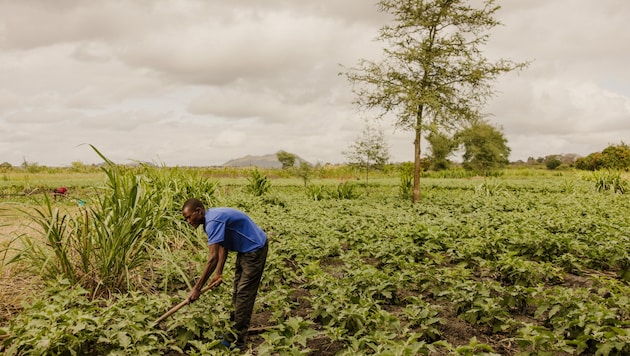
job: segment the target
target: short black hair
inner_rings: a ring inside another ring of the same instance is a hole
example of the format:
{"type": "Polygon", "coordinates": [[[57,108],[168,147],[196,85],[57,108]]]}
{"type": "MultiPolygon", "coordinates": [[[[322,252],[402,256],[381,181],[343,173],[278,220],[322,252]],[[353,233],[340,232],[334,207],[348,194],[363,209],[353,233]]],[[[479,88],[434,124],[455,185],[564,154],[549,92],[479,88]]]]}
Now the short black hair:
{"type": "Polygon", "coordinates": [[[182,211],[186,209],[187,208],[194,211],[200,208],[203,210],[205,210],[203,203],[199,200],[195,198],[190,198],[184,203],[182,207],[182,211]]]}

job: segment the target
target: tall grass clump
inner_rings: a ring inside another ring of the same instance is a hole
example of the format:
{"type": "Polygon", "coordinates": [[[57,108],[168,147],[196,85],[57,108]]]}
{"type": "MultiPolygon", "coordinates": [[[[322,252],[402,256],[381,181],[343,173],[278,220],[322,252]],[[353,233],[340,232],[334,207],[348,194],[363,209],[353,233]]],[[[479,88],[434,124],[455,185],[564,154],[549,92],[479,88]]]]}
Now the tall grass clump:
{"type": "Polygon", "coordinates": [[[332,197],[339,200],[346,199],[354,199],[359,197],[360,193],[356,191],[357,185],[349,181],[345,181],[345,182],[338,184],[335,191],[332,193],[332,197]]]}
{"type": "Polygon", "coordinates": [[[399,190],[399,194],[401,198],[406,200],[411,199],[413,192],[413,171],[409,170],[402,170],[400,176],[399,190]]]}
{"type": "Polygon", "coordinates": [[[328,195],[329,194],[325,187],[326,186],[319,184],[321,185],[311,185],[307,186],[306,191],[306,195],[311,199],[316,201],[325,200],[328,195]]]}
{"type": "Polygon", "coordinates": [[[609,192],[623,194],[627,192],[630,188],[630,184],[621,176],[621,172],[617,171],[594,171],[592,178],[595,184],[595,189],[599,192],[609,192]]]}
{"type": "Polygon", "coordinates": [[[183,170],[179,168],[157,167],[142,165],[143,185],[156,193],[153,197],[154,202],[159,205],[163,202],[167,204],[164,208],[174,212],[179,212],[184,202],[189,198],[194,197],[210,205],[215,201],[216,192],[219,186],[218,182],[202,175],[202,172],[197,170],[183,170]]]}
{"type": "Polygon", "coordinates": [[[147,185],[142,183],[142,177],[134,173],[134,169],[116,165],[100,153],[96,148],[92,147],[106,162],[102,168],[107,178],[106,183],[95,199],[72,215],[69,210],[62,212],[51,203],[46,195],[41,206],[32,211],[22,211],[30,216],[35,225],[33,233],[20,236],[21,247],[12,262],[22,261],[33,272],[39,275],[45,280],[55,279],[60,276],[88,290],[93,298],[109,295],[142,286],[143,265],[152,257],[149,246],[172,226],[169,198],[158,200],[158,196],[164,197],[163,192],[151,189],[147,185]]]}
{"type": "Polygon", "coordinates": [[[475,188],[476,193],[485,196],[493,196],[499,194],[501,194],[506,192],[504,184],[496,180],[489,180],[485,178],[484,179],[483,183],[476,187],[475,188]]]}
{"type": "Polygon", "coordinates": [[[246,188],[247,191],[255,196],[261,196],[268,192],[271,187],[271,183],[268,179],[267,176],[263,175],[256,169],[250,173],[250,174],[246,188]]]}

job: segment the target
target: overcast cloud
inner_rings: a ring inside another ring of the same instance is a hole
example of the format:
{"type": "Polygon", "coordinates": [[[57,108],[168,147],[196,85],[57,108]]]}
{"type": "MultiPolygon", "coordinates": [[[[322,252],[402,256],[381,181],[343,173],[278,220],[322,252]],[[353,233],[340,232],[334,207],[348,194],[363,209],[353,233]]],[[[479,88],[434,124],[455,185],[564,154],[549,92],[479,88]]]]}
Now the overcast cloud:
{"type": "MultiPolygon", "coordinates": [[[[337,75],[341,65],[355,66],[359,59],[376,59],[381,55],[380,44],[373,41],[386,19],[370,0],[140,0],[132,1],[98,0],[0,0],[0,161],[18,165],[24,161],[51,166],[68,166],[71,162],[98,163],[101,159],[85,144],[92,144],[115,162],[149,161],[173,165],[220,165],[235,157],[290,151],[313,163],[344,163],[343,151],[361,134],[365,118],[351,104],[353,97],[346,78],[337,75]]],[[[503,0],[498,15],[504,26],[493,29],[486,56],[533,62],[524,72],[507,74],[495,83],[496,95],[486,106],[491,122],[503,128],[512,151],[511,161],[562,153],[588,154],[620,142],[630,142],[630,32],[625,28],[630,14],[630,0],[503,0]]],[[[413,133],[394,129],[392,121],[380,123],[391,147],[392,162],[413,160],[413,133]]]]}

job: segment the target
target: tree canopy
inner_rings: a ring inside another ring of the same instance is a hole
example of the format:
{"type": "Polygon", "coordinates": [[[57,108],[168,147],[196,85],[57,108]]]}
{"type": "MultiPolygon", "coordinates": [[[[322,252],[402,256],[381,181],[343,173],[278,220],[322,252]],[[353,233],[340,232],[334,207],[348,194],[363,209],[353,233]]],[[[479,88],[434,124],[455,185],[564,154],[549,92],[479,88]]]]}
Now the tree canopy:
{"type": "Polygon", "coordinates": [[[612,169],[617,170],[630,170],[630,147],[622,141],[620,144],[607,146],[602,152],[594,152],[585,157],[580,158],[576,160],[575,165],[576,169],[587,170],[612,169]]]}
{"type": "Polygon", "coordinates": [[[295,164],[296,159],[296,155],[282,150],[276,153],[276,154],[278,161],[282,164],[282,168],[285,169],[293,167],[295,164]]]}
{"type": "Polygon", "coordinates": [[[485,122],[477,122],[457,134],[456,138],[464,146],[463,163],[464,168],[474,171],[484,176],[499,168],[503,167],[509,163],[508,157],[511,150],[507,145],[507,140],[501,131],[497,128],[485,122]]]}

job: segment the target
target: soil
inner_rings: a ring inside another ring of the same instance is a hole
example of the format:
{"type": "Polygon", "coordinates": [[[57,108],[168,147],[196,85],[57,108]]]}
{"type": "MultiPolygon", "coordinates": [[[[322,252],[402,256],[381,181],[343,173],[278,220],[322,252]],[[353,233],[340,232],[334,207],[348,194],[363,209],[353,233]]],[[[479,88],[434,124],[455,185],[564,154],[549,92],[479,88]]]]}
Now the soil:
{"type": "MultiPolygon", "coordinates": [[[[494,352],[501,355],[514,355],[523,350],[510,340],[509,334],[493,332],[490,328],[470,324],[458,317],[454,311],[446,304],[441,304],[435,300],[430,303],[441,306],[441,312],[438,316],[445,321],[440,330],[442,339],[454,346],[468,345],[473,337],[480,343],[486,344],[493,348],[494,352]]],[[[247,342],[254,351],[264,341],[261,333],[274,327],[270,320],[271,312],[262,312],[252,315],[251,328],[255,330],[251,333],[247,342]]],[[[334,341],[324,336],[319,336],[308,341],[307,346],[311,351],[308,355],[331,356],[344,349],[343,344],[334,341]]],[[[311,295],[308,290],[294,286],[294,290],[290,295],[291,301],[298,305],[292,312],[291,316],[297,316],[308,317],[311,310],[311,306],[307,297],[311,295]]],[[[579,276],[571,274],[565,274],[562,285],[569,288],[583,287],[590,288],[594,285],[592,276],[579,276]]],[[[328,258],[321,261],[322,268],[333,274],[337,273],[336,267],[342,262],[338,259],[328,258]]],[[[383,306],[388,312],[396,313],[405,306],[395,305],[383,306]]],[[[536,322],[526,315],[518,316],[514,318],[523,322],[534,323],[536,322]]],[[[402,295],[400,299],[404,299],[404,295],[408,296],[418,294],[410,291],[401,291],[402,295]]],[[[425,299],[431,299],[427,295],[425,299]]],[[[569,354],[558,354],[560,356],[569,354]]],[[[593,275],[598,274],[593,271],[593,275]]]]}

